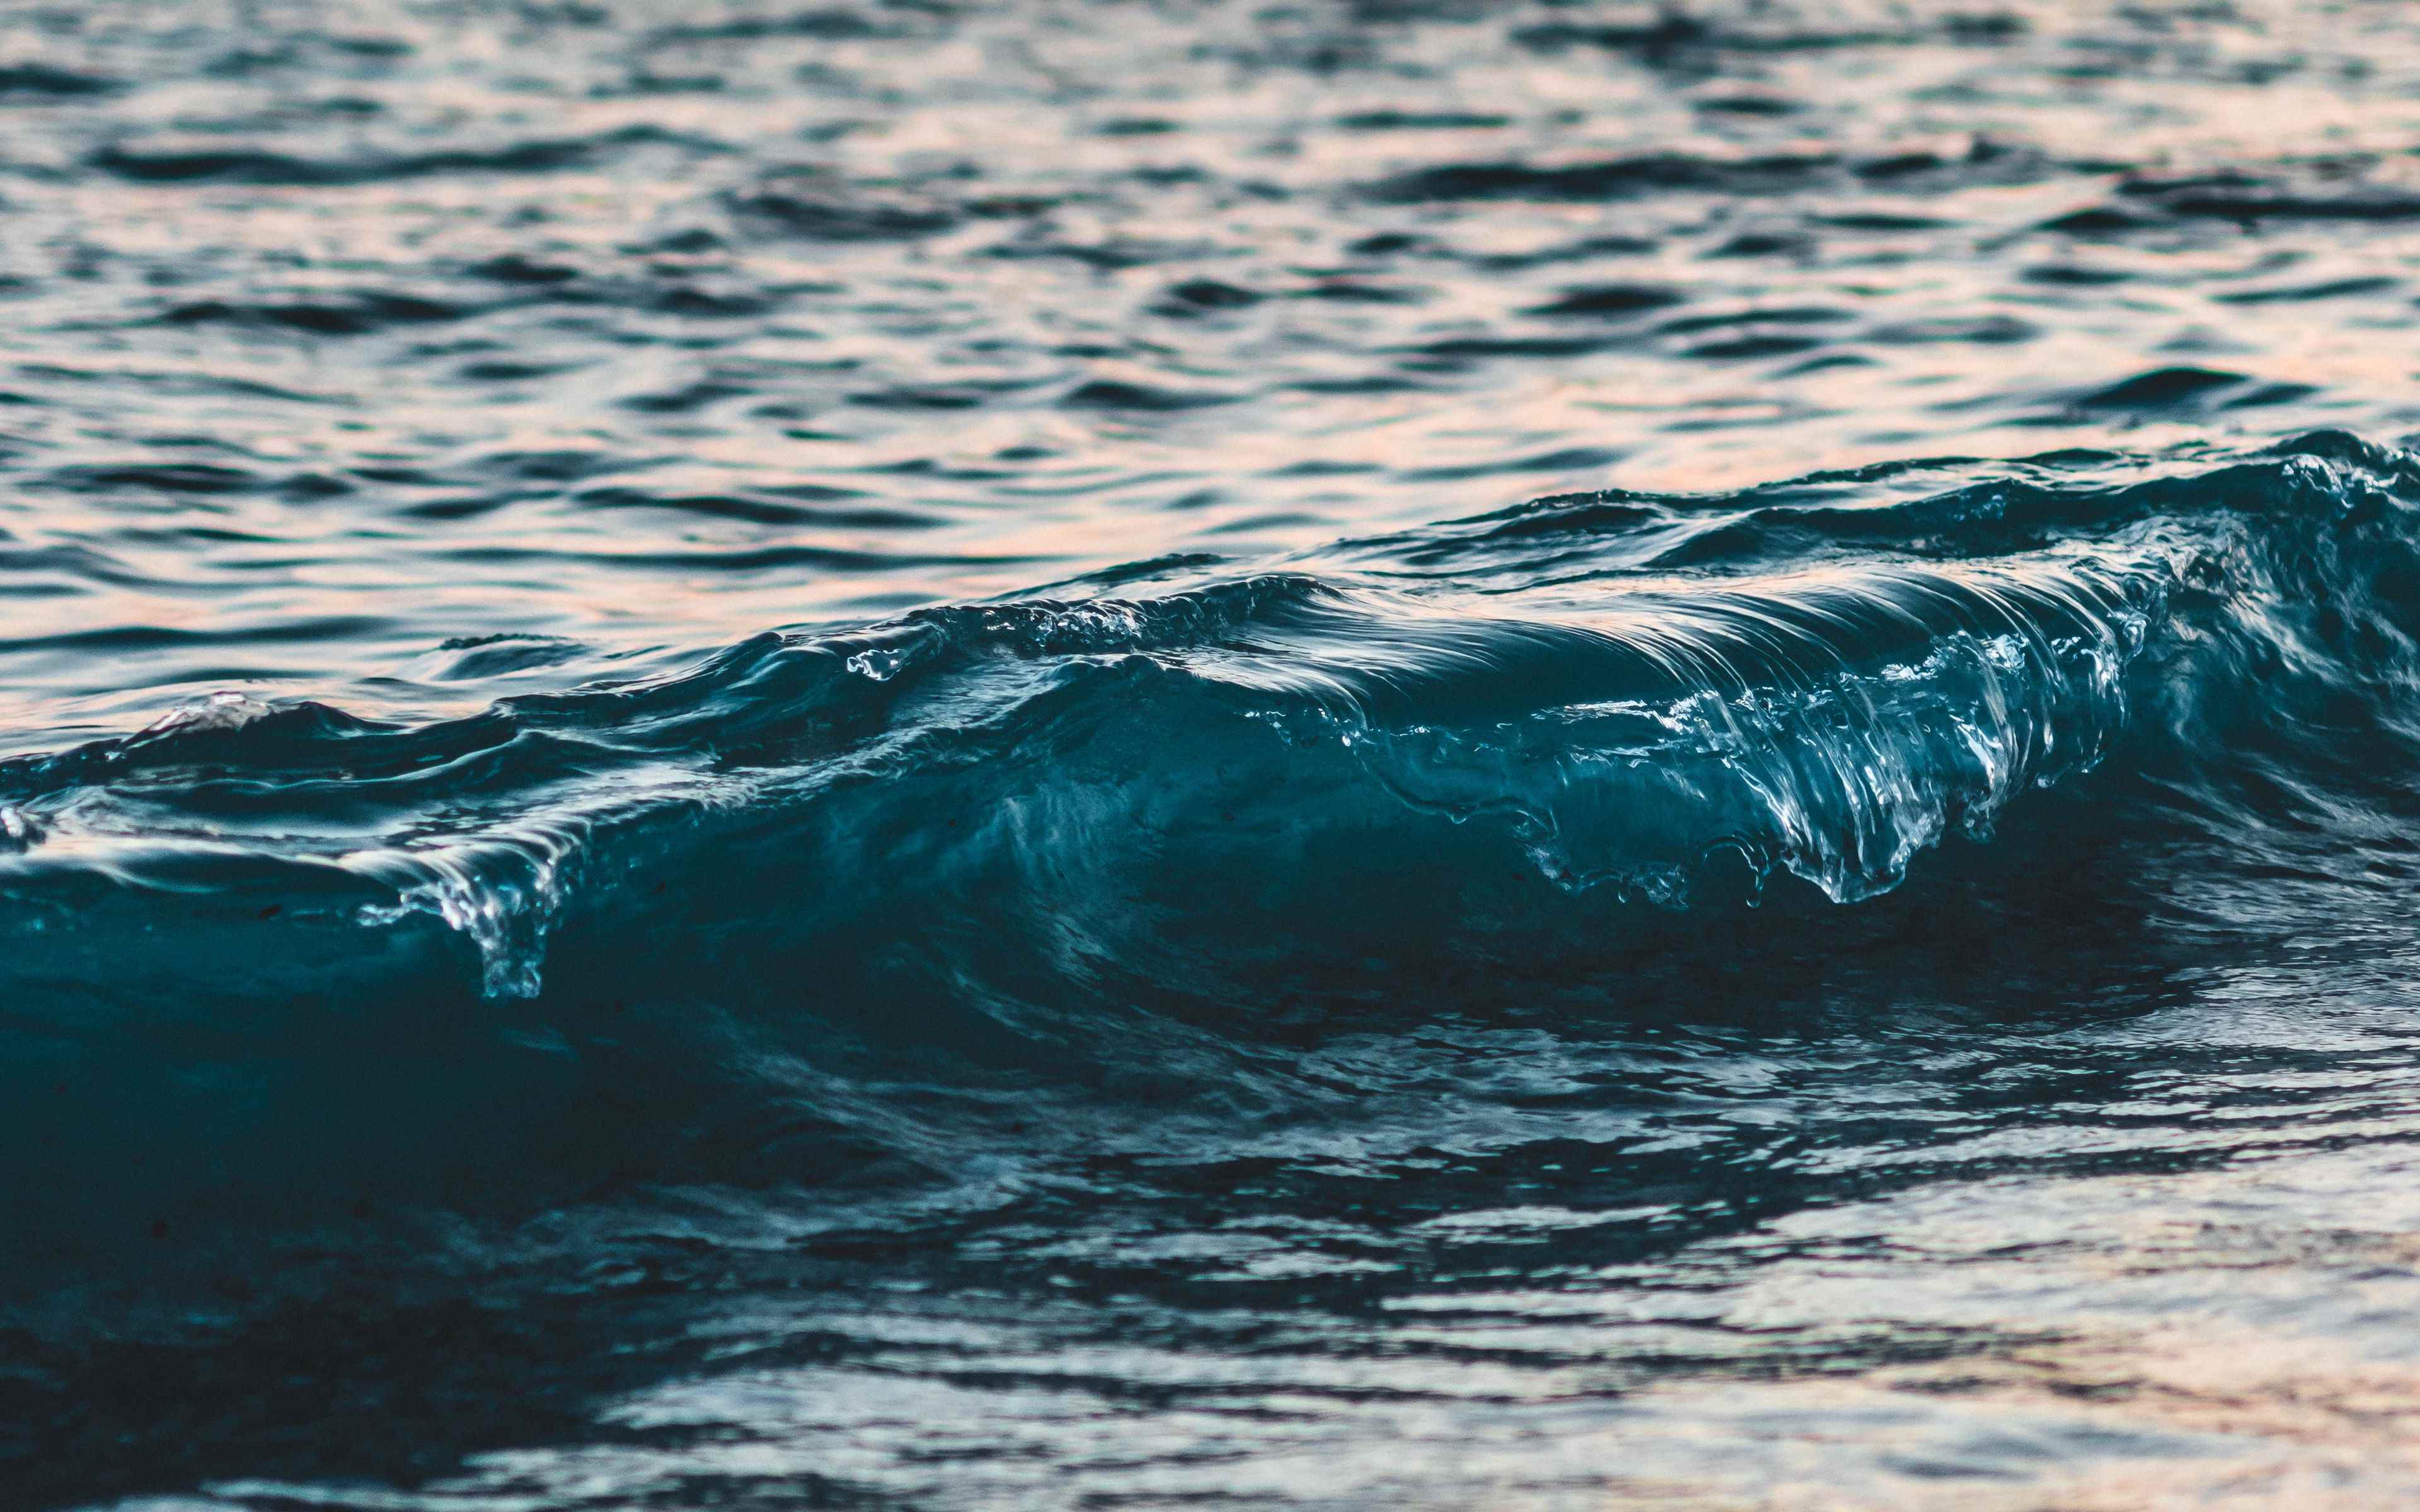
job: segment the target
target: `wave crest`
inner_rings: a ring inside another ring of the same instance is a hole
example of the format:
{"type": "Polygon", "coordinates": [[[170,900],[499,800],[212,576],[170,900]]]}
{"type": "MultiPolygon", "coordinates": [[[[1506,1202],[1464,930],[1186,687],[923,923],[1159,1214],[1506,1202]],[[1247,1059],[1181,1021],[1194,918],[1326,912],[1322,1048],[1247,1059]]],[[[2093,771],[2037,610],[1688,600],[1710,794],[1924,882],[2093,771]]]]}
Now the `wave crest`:
{"type": "MultiPolygon", "coordinates": [[[[1777,869],[1846,903],[1898,887],[1917,855],[1955,831],[1981,838],[2019,796],[2101,763],[2148,694],[2162,702],[2161,731],[2221,703],[2209,686],[2295,662],[2291,687],[2325,691],[2412,656],[2411,461],[2327,434],[2192,475],[2074,456],[2018,465],[2006,476],[1928,489],[1934,464],[1816,476],[1722,499],[1620,495],[1547,501],[1382,542],[1347,543],[1313,570],[1203,579],[1159,594],[940,607],[866,625],[752,638],[677,674],[509,700],[474,717],[413,725],[227,696],[173,713],[136,735],[0,764],[0,887],[29,895],[85,875],[189,900],[214,860],[243,856],[221,889],[368,888],[355,917],[387,928],[435,917],[473,945],[489,995],[535,997],[563,920],[609,916],[643,874],[690,880],[757,861],[766,835],[826,855],[816,887],[741,905],[816,919],[861,901],[983,885],[947,906],[1093,906],[1076,893],[1185,858],[1230,825],[1279,837],[1401,831],[1389,856],[1417,856],[1435,822],[1488,837],[1560,887],[1671,905],[1756,898],[1777,869]],[[1009,839],[1001,813],[1044,816],[1009,839]]],[[[1256,878],[1312,911],[1352,875],[1256,878]]]]}

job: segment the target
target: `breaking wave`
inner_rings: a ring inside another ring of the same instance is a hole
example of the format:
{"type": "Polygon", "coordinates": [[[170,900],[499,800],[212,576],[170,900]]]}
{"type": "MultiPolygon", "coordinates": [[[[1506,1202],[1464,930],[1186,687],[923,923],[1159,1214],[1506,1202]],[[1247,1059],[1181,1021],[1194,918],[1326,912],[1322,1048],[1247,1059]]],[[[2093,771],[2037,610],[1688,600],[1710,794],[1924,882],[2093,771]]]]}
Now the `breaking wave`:
{"type": "MultiPolygon", "coordinates": [[[[416,1158],[364,1134],[345,1067],[379,1056],[398,1103],[481,1106],[461,1138],[492,1150],[502,1118],[543,1121],[522,1057],[610,1065],[622,1097],[678,1109],[617,1124],[640,1145],[697,1126],[696,1105],[671,1094],[776,1058],[847,1081],[831,1034],[1014,1057],[1114,1027],[1098,1017],[1173,984],[1232,1004],[1271,1000],[1278,974],[1411,952],[1435,964],[1559,956],[1568,967],[1676,912],[1755,935],[1746,909],[1784,889],[1793,908],[1851,905],[1906,884],[1925,853],[1955,836],[1984,842],[2039,790],[2118,773],[2183,822],[2209,825],[2388,768],[2354,746],[2413,740],[2404,696],[2420,671],[2419,476],[2406,456],[2325,433],[2247,457],[2193,465],[2099,455],[1869,469],[1714,498],[1590,493],[1334,548],[1282,570],[1230,579],[1183,560],[1096,594],[944,606],[881,622],[759,635],[676,673],[506,700],[471,717],[411,725],[229,694],[175,710],[138,733],[0,764],[8,1103],[27,1109],[54,1076],[115,1088],[114,1139],[176,1116],[197,1162],[276,1174],[262,1186],[292,1194],[298,1160],[360,1180],[361,1162],[416,1158]]],[[[484,1200],[514,1187],[490,1165],[475,1186],[484,1200]]]]}

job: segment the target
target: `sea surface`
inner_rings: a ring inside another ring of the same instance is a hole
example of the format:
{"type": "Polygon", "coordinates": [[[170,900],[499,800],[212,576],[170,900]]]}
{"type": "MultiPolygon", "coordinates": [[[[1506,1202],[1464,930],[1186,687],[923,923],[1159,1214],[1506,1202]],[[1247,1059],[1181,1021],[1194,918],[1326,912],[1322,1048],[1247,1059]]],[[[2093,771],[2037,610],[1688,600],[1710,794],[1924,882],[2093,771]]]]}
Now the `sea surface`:
{"type": "Polygon", "coordinates": [[[2378,1508],[2420,1501],[2420,8],[2377,0],[1533,3],[1472,0],[130,0],[0,4],[0,1508],[193,1512],[521,1512],[838,1507],[2378,1508]]]}

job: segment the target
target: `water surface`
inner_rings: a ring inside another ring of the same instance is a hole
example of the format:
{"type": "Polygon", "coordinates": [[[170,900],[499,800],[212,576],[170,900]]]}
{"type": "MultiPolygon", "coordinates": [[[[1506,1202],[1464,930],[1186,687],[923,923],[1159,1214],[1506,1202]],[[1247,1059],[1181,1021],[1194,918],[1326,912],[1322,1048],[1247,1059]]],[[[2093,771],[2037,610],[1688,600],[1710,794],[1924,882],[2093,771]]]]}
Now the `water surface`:
{"type": "Polygon", "coordinates": [[[160,3],[0,8],[0,1499],[31,1507],[520,1509],[802,1505],[2385,1505],[2420,1490],[2420,1190],[2412,888],[2420,872],[2420,399],[2414,399],[2420,21],[2393,4],[1065,4],[160,3]]]}

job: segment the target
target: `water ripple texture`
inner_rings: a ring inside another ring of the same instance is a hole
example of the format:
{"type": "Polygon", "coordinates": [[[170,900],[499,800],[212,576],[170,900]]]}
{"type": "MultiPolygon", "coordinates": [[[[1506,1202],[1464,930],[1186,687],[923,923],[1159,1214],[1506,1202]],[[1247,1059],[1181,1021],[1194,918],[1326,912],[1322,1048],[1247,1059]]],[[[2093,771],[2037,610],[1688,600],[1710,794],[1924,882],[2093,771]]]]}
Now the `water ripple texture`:
{"type": "Polygon", "coordinates": [[[2420,15],[2371,0],[1914,5],[1888,0],[181,0],[83,8],[0,0],[0,1505],[245,1512],[861,1506],[2382,1506],[2420,1495],[2420,1184],[2413,886],[2420,883],[2420,15]]]}

